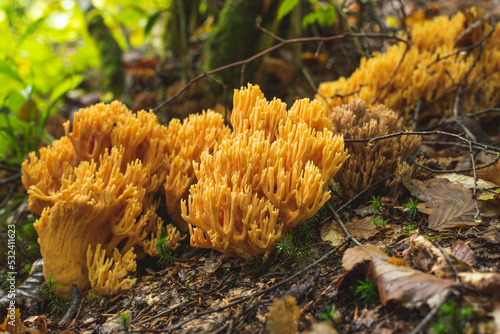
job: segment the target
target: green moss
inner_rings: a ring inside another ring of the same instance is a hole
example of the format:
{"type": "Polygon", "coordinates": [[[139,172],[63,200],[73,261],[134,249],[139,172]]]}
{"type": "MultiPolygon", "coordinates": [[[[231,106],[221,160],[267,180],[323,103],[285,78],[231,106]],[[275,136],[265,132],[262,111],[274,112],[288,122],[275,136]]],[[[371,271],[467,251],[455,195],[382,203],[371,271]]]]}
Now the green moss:
{"type": "Polygon", "coordinates": [[[113,93],[114,97],[120,96],[124,90],[124,68],[122,58],[122,50],[112,35],[110,30],[106,25],[102,16],[93,10],[88,14],[88,30],[93,39],[101,57],[101,68],[100,77],[102,88],[106,91],[113,93]]]}
{"type": "MultiPolygon", "coordinates": [[[[256,52],[255,47],[257,43],[257,31],[255,27],[256,18],[259,14],[262,8],[263,0],[255,0],[251,1],[243,0],[228,0],[220,15],[219,21],[206,42],[206,50],[207,58],[205,64],[205,70],[207,71],[245,59],[252,55],[256,52]]],[[[217,73],[217,77],[227,86],[235,88],[240,86],[240,81],[241,67],[237,66],[217,73]]],[[[245,79],[249,81],[248,75],[245,79]]]]}

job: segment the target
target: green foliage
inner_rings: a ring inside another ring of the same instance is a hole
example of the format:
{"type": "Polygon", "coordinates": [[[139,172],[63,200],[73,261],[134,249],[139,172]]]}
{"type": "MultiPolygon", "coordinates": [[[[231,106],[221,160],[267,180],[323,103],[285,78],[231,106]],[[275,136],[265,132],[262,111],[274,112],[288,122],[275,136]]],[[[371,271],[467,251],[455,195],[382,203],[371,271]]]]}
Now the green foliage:
{"type": "Polygon", "coordinates": [[[476,318],[477,314],[475,310],[471,307],[467,307],[458,309],[455,302],[450,302],[448,303],[444,303],[441,307],[438,314],[438,320],[432,325],[430,329],[430,333],[437,334],[454,333],[456,334],[467,333],[469,328],[468,323],[476,318]]]}
{"type": "Polygon", "coordinates": [[[382,210],[382,202],[380,196],[374,197],[376,196],[372,195],[372,200],[368,201],[367,203],[371,204],[374,212],[381,212],[382,210]]]}
{"type": "Polygon", "coordinates": [[[406,203],[406,208],[408,209],[410,217],[415,218],[418,216],[418,209],[417,207],[419,203],[418,200],[414,200],[411,197],[408,203],[406,203]]]}
{"type": "Polygon", "coordinates": [[[415,224],[407,224],[407,227],[405,228],[405,232],[407,236],[409,236],[411,232],[415,230],[416,226],[415,228],[415,224]]]}
{"type": "Polygon", "coordinates": [[[284,16],[285,16],[289,14],[297,5],[301,1],[297,0],[284,0],[281,4],[278,9],[278,13],[277,18],[279,22],[284,16]]]}
{"type": "Polygon", "coordinates": [[[389,220],[382,218],[384,217],[380,217],[379,222],[380,225],[382,229],[385,229],[387,225],[388,221],[389,220]]]}
{"type": "MultiPolygon", "coordinates": [[[[336,18],[336,10],[334,5],[330,2],[319,2],[319,0],[309,0],[310,5],[311,3],[312,12],[305,15],[302,22],[303,27],[316,23],[322,26],[326,27],[330,26],[335,22],[336,18]]],[[[284,17],[290,13],[296,6],[300,4],[300,0],[284,0],[278,9],[277,19],[279,21],[284,17]]]]}
{"type": "Polygon", "coordinates": [[[281,257],[288,261],[296,261],[300,262],[305,260],[311,256],[313,251],[312,244],[314,220],[310,219],[305,221],[292,231],[285,232],[285,237],[277,243],[275,252],[276,256],[281,257]]]}
{"type": "Polygon", "coordinates": [[[262,258],[256,255],[253,255],[250,260],[247,261],[250,266],[250,269],[253,274],[256,274],[260,272],[263,268],[263,262],[262,258]]]}
{"type": "Polygon", "coordinates": [[[358,280],[358,285],[356,288],[355,293],[360,299],[364,304],[368,306],[373,305],[379,302],[379,296],[376,284],[367,277],[366,277],[364,281],[358,280]]]}
{"type": "Polygon", "coordinates": [[[10,281],[8,280],[12,278],[12,274],[8,274],[8,272],[7,268],[2,268],[4,269],[0,269],[0,288],[4,291],[9,291],[10,285],[10,281]]]}
{"type": "Polygon", "coordinates": [[[42,285],[41,295],[43,299],[49,302],[48,307],[51,313],[56,315],[63,314],[67,311],[70,305],[69,301],[68,301],[57,295],[55,293],[53,290],[55,287],[59,287],[55,284],[55,280],[52,278],[47,279],[42,285]]]}
{"type": "Polygon", "coordinates": [[[387,225],[388,222],[389,221],[382,217],[376,218],[378,217],[372,217],[372,218],[370,222],[376,226],[378,228],[385,229],[387,225]]]}
{"type": "Polygon", "coordinates": [[[158,258],[157,263],[160,267],[166,267],[174,263],[176,259],[174,253],[170,247],[168,239],[164,233],[162,233],[158,239],[157,241],[156,248],[158,254],[158,258]]]}
{"type": "Polygon", "coordinates": [[[129,313],[122,313],[119,317],[119,326],[122,331],[128,332],[130,328],[131,322],[131,318],[129,313]]]}
{"type": "Polygon", "coordinates": [[[34,227],[35,218],[29,218],[23,226],[21,227],[19,235],[20,240],[25,246],[28,253],[33,259],[41,257],[40,253],[40,249],[39,245],[37,241],[38,235],[34,227]]]}
{"type": "Polygon", "coordinates": [[[305,15],[302,22],[303,27],[307,27],[307,26],[312,24],[317,23],[321,26],[328,27],[334,23],[336,19],[336,10],[333,4],[329,2],[322,2],[321,4],[317,1],[309,1],[316,3],[313,8],[313,12],[305,15]]]}
{"type": "Polygon", "coordinates": [[[317,315],[320,320],[327,320],[333,322],[335,322],[335,317],[336,309],[335,305],[330,306],[326,305],[326,309],[325,312],[320,313],[317,315]]]}

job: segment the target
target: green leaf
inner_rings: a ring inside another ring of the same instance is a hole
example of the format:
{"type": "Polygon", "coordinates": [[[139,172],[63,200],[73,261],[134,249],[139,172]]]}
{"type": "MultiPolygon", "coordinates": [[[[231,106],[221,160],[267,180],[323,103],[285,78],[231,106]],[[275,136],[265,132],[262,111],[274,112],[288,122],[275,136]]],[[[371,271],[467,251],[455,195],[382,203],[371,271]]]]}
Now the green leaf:
{"type": "Polygon", "coordinates": [[[314,12],[308,14],[304,16],[302,23],[303,27],[305,27],[316,22],[320,25],[326,27],[331,26],[335,22],[336,18],[336,13],[335,8],[332,4],[328,4],[315,6],[314,8],[314,12]]]}
{"type": "Polygon", "coordinates": [[[48,108],[49,110],[68,92],[76,88],[83,80],[84,79],[82,75],[70,75],[72,76],[68,78],[63,81],[55,87],[54,88],[50,96],[50,105],[48,108]]]}
{"type": "Polygon", "coordinates": [[[284,16],[285,16],[291,12],[296,6],[299,2],[299,0],[284,0],[281,4],[278,10],[278,16],[277,18],[279,22],[284,16]]]}
{"type": "Polygon", "coordinates": [[[6,62],[2,60],[0,60],[0,74],[3,74],[22,83],[23,83],[23,80],[22,79],[14,69],[6,62]]]}
{"type": "Polygon", "coordinates": [[[145,27],[144,32],[144,36],[146,37],[151,33],[152,29],[159,19],[160,18],[163,11],[157,11],[149,16],[148,21],[145,27]]]}
{"type": "Polygon", "coordinates": [[[12,114],[17,114],[22,104],[27,100],[25,96],[21,93],[16,92],[9,94],[5,100],[4,105],[4,106],[8,108],[12,114]]]}
{"type": "Polygon", "coordinates": [[[42,17],[33,22],[26,30],[17,41],[15,48],[16,49],[30,36],[34,34],[42,25],[46,19],[46,16],[42,16],[42,17]]]}

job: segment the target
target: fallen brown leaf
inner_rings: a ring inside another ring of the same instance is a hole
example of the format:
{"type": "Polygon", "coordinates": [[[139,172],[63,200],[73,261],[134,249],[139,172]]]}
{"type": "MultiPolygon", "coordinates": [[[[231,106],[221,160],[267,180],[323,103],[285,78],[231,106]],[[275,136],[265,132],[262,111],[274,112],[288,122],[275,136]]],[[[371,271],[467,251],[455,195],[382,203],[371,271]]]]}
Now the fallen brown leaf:
{"type": "MultiPolygon", "coordinates": [[[[367,240],[376,235],[379,231],[375,225],[371,223],[371,217],[360,218],[356,216],[350,221],[345,224],[346,227],[353,237],[359,240],[363,239],[367,240]]],[[[321,236],[322,240],[330,242],[333,246],[337,246],[341,244],[345,238],[344,234],[336,222],[332,221],[324,225],[321,230],[321,236]]]]}
{"type": "Polygon", "coordinates": [[[466,272],[458,274],[462,283],[468,284],[473,286],[477,289],[481,291],[489,293],[500,294],[500,273],[475,273],[466,272]]]}
{"type": "Polygon", "coordinates": [[[484,233],[479,236],[484,239],[488,242],[492,244],[500,244],[500,231],[499,229],[495,229],[484,233]]]}
{"type": "Polygon", "coordinates": [[[434,178],[426,181],[413,180],[406,186],[412,195],[425,202],[418,205],[418,211],[429,215],[429,228],[440,231],[449,228],[464,226],[473,226],[478,225],[481,221],[475,218],[476,213],[475,202],[472,197],[472,191],[458,184],[451,183],[448,179],[438,178],[434,178]]]}
{"type": "Polygon", "coordinates": [[[348,272],[358,265],[363,263],[374,259],[379,257],[386,258],[390,257],[380,248],[374,245],[367,244],[362,247],[356,246],[345,251],[342,261],[342,265],[345,271],[348,272]]]}
{"type": "Polygon", "coordinates": [[[436,178],[442,178],[447,179],[454,184],[458,184],[466,188],[471,189],[475,186],[477,190],[489,189],[497,187],[497,184],[487,181],[479,179],[474,184],[474,177],[466,175],[454,173],[448,174],[440,174],[436,175],[436,178]]]}
{"type": "Polygon", "coordinates": [[[447,251],[448,259],[439,248],[433,245],[430,241],[419,235],[411,238],[409,248],[403,252],[404,257],[411,267],[433,274],[440,278],[455,278],[456,274],[455,273],[454,268],[459,272],[469,271],[472,270],[470,265],[449,252],[447,251]],[[448,258],[453,262],[453,268],[449,262],[448,258]]]}
{"type": "Polygon", "coordinates": [[[296,299],[291,296],[286,296],[282,299],[278,299],[274,301],[270,309],[267,319],[267,323],[266,328],[269,334],[281,334],[296,333],[298,329],[298,321],[300,317],[300,310],[297,305],[296,299]]]}
{"type": "Polygon", "coordinates": [[[457,257],[458,258],[469,264],[475,263],[476,259],[474,252],[470,247],[470,246],[460,239],[459,241],[455,242],[451,247],[451,253],[457,257]]]}
{"type": "Polygon", "coordinates": [[[345,238],[345,234],[343,233],[341,229],[335,221],[334,221],[327,223],[322,227],[321,232],[321,236],[322,240],[331,243],[332,246],[339,246],[343,242],[345,238]]]}
{"type": "Polygon", "coordinates": [[[385,306],[390,302],[397,303],[403,303],[407,307],[415,306],[420,303],[425,302],[431,307],[442,301],[450,287],[454,285],[453,281],[446,279],[441,279],[436,277],[408,267],[394,265],[389,262],[387,258],[383,258],[379,257],[372,260],[368,268],[368,274],[371,280],[376,283],[379,292],[381,304],[385,306]]]}
{"type": "Polygon", "coordinates": [[[348,230],[352,235],[354,237],[358,239],[363,239],[367,240],[376,235],[379,231],[375,225],[371,222],[372,216],[368,216],[363,218],[353,217],[351,221],[347,222],[345,225],[348,230]]]}
{"type": "Polygon", "coordinates": [[[499,161],[493,165],[483,169],[477,170],[477,174],[478,178],[495,183],[495,184],[500,185],[500,161],[499,161]]]}

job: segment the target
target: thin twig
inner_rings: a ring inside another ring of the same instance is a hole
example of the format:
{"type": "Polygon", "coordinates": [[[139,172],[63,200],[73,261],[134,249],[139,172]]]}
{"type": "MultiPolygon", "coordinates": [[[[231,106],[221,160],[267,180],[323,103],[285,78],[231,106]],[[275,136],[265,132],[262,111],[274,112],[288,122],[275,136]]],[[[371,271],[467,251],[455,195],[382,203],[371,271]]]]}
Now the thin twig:
{"type": "Polygon", "coordinates": [[[295,274],[284,280],[279,282],[268,288],[264,290],[254,294],[250,296],[246,296],[236,301],[220,307],[210,310],[198,313],[195,314],[188,319],[181,322],[176,325],[171,327],[167,329],[151,330],[147,331],[154,332],[167,332],[169,333],[202,316],[208,314],[220,312],[228,308],[232,307],[245,301],[250,300],[250,303],[257,297],[268,292],[273,290],[291,281],[295,278],[310,270],[311,268],[315,268],[318,264],[325,260],[329,258],[348,242],[348,240],[344,240],[342,243],[305,268],[301,270],[295,274]]]}
{"type": "Polygon", "coordinates": [[[74,283],[71,288],[71,303],[69,308],[64,316],[60,321],[59,324],[64,326],[68,326],[75,317],[79,309],[80,304],[82,299],[80,291],[78,289],[74,283]]]}
{"type": "MultiPolygon", "coordinates": [[[[469,75],[472,71],[476,65],[479,59],[482,54],[486,44],[488,43],[495,29],[492,29],[480,44],[478,53],[475,56],[473,61],[465,75],[464,75],[458,88],[453,107],[453,111],[454,117],[458,117],[459,115],[458,110],[458,106],[460,98],[462,91],[466,89],[465,84],[469,75]]],[[[464,111],[462,107],[462,113],[461,111],[460,116],[464,116],[464,111]]]]}
{"type": "Polygon", "coordinates": [[[393,79],[400,68],[409,50],[409,43],[407,42],[405,46],[405,49],[403,54],[398,64],[393,72],[385,84],[383,85],[375,99],[371,104],[373,105],[377,103],[380,98],[381,98],[382,94],[389,85],[393,79]]]}
{"type": "Polygon", "coordinates": [[[382,136],[369,139],[344,139],[344,142],[348,143],[349,142],[365,142],[374,143],[377,141],[394,137],[406,135],[417,135],[422,136],[439,135],[443,135],[453,137],[458,139],[466,143],[471,143],[471,145],[482,148],[486,150],[491,150],[500,153],[500,147],[475,142],[468,139],[460,135],[452,133],[442,131],[438,130],[432,131],[417,131],[413,132],[407,131],[402,131],[382,136]]]}
{"type": "Polygon", "coordinates": [[[417,128],[419,115],[422,103],[422,99],[419,99],[416,104],[416,105],[413,116],[412,127],[412,131],[416,131],[417,128]]]}
{"type": "Polygon", "coordinates": [[[469,143],[469,149],[470,153],[474,179],[473,186],[473,198],[475,202],[476,211],[476,215],[474,217],[475,221],[479,221],[481,218],[481,213],[480,213],[478,201],[477,196],[477,183],[478,179],[476,171],[475,159],[474,156],[471,143],[469,143]]]}
{"type": "Polygon", "coordinates": [[[2,179],[0,181],[0,185],[8,183],[15,181],[16,181],[21,178],[22,174],[22,172],[20,172],[16,174],[2,179]]]}
{"type": "Polygon", "coordinates": [[[333,207],[328,201],[327,204],[330,210],[333,214],[336,220],[337,225],[341,228],[346,237],[346,241],[351,241],[356,245],[362,248],[362,244],[356,239],[355,239],[345,226],[340,217],[333,207]]]}
{"type": "Polygon", "coordinates": [[[451,289],[449,289],[445,294],[441,301],[435,305],[419,323],[418,325],[414,327],[410,334],[418,334],[430,321],[439,310],[444,302],[448,299],[449,295],[450,295],[451,289]]]}
{"type": "Polygon", "coordinates": [[[457,173],[468,172],[472,171],[486,168],[491,166],[497,163],[500,159],[500,155],[498,152],[497,155],[495,159],[489,163],[481,166],[480,167],[476,167],[464,169],[441,170],[434,169],[419,163],[413,159],[410,158],[414,164],[418,166],[419,167],[437,174],[442,174],[457,173]]]}
{"type": "Polygon", "coordinates": [[[358,193],[345,203],[339,208],[338,207],[337,212],[341,212],[346,208],[353,202],[362,196],[366,193],[370,191],[374,188],[378,186],[380,184],[386,181],[393,176],[389,175],[380,180],[377,181],[372,184],[358,193]]]}
{"type": "Polygon", "coordinates": [[[487,113],[496,112],[500,112],[500,108],[488,108],[474,113],[470,113],[465,116],[468,117],[474,117],[487,113]]]}
{"type": "MultiPolygon", "coordinates": [[[[248,58],[210,70],[199,75],[192,79],[182,88],[178,92],[152,110],[156,113],[163,107],[175,99],[186,90],[189,86],[203,78],[215,73],[238,66],[248,64],[248,63],[284,46],[297,43],[312,42],[328,42],[340,39],[349,38],[365,37],[366,38],[377,38],[390,39],[407,44],[409,43],[404,39],[396,36],[378,33],[345,33],[345,34],[323,37],[307,37],[291,39],[285,39],[278,37],[280,36],[273,35],[279,42],[279,43],[248,58]]],[[[259,26],[264,32],[269,33],[263,28],[259,26]]]]}
{"type": "Polygon", "coordinates": [[[146,319],[139,322],[134,325],[141,325],[151,321],[175,311],[176,310],[181,307],[186,307],[191,305],[195,303],[195,301],[189,301],[191,302],[187,302],[181,303],[173,307],[163,311],[153,316],[147,317],[146,319]]]}
{"type": "Polygon", "coordinates": [[[434,246],[436,246],[441,252],[446,259],[448,263],[454,272],[455,276],[455,280],[458,280],[459,283],[460,281],[459,273],[455,265],[449,255],[442,247],[439,243],[435,242],[433,242],[434,246]]]}

